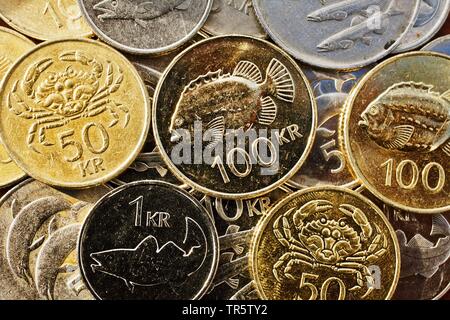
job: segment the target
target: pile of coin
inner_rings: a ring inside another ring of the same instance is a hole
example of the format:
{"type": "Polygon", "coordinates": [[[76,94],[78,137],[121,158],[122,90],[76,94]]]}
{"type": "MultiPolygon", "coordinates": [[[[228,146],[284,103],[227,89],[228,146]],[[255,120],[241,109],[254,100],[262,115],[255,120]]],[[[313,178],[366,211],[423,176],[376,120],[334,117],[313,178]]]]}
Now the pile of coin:
{"type": "Polygon", "coordinates": [[[77,0],[13,0],[0,3],[0,16],[8,27],[0,27],[0,187],[5,191],[0,201],[0,299],[9,299],[329,299],[439,299],[450,287],[450,38],[446,36],[430,43],[449,15],[450,0],[77,0]]]}

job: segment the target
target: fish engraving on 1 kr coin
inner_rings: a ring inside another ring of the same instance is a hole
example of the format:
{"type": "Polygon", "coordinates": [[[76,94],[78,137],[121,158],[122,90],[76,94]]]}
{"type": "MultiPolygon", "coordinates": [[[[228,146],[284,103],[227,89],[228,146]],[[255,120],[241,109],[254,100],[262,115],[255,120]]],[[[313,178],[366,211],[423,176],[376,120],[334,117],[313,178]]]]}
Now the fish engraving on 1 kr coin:
{"type": "Polygon", "coordinates": [[[319,299],[389,299],[393,293],[398,279],[399,269],[399,250],[395,234],[379,209],[366,199],[355,192],[335,187],[321,187],[298,192],[279,202],[258,228],[254,242],[252,267],[258,290],[261,298],[278,299],[319,299]],[[314,291],[305,289],[313,287],[314,291]]]}
{"type": "Polygon", "coordinates": [[[30,179],[21,183],[1,199],[0,210],[1,214],[0,231],[4,236],[0,245],[3,249],[0,256],[1,280],[2,288],[0,295],[1,299],[89,299],[93,298],[83,283],[76,258],[76,246],[82,220],[93,202],[107,192],[107,188],[101,187],[84,191],[70,195],[56,190],[34,180],[30,179]]]}
{"type": "Polygon", "coordinates": [[[108,194],[97,203],[86,220],[80,237],[79,254],[83,277],[91,290],[98,299],[198,299],[206,292],[217,266],[218,244],[217,235],[210,217],[200,203],[186,192],[173,185],[159,181],[141,181],[122,186],[108,194]],[[114,212],[115,218],[111,219],[110,212],[114,212]],[[97,230],[107,230],[107,232],[97,232],[97,230]]]}
{"type": "Polygon", "coordinates": [[[228,36],[208,39],[194,45],[177,57],[165,73],[156,90],[153,116],[155,140],[164,160],[180,180],[208,195],[231,199],[255,197],[267,190],[272,190],[289,178],[303,162],[311,146],[316,123],[316,109],[311,92],[304,76],[293,61],[276,47],[262,40],[243,36],[228,36]],[[181,147],[186,150],[185,154],[198,156],[201,147],[203,162],[182,157],[182,161],[175,160],[181,147]],[[197,62],[212,57],[218,57],[208,65],[189,62],[194,56],[197,62]],[[202,134],[205,144],[198,146],[191,139],[202,134]],[[267,156],[262,156],[260,150],[265,148],[267,156]],[[244,142],[236,146],[235,139],[244,142]],[[262,179],[254,179],[254,174],[258,174],[262,179]],[[178,79],[186,79],[182,84],[178,79]]]}
{"type": "MultiPolygon", "coordinates": [[[[32,48],[33,48],[34,44],[33,42],[21,35],[9,29],[0,27],[0,83],[15,61],[21,55],[32,48]]],[[[16,182],[25,177],[25,173],[17,167],[13,161],[8,155],[5,149],[0,142],[0,188],[8,186],[16,182]]]]}
{"type": "Polygon", "coordinates": [[[23,57],[6,78],[3,90],[4,107],[0,110],[1,118],[2,138],[12,157],[23,170],[49,184],[68,187],[84,187],[99,184],[119,174],[137,155],[146,138],[149,126],[148,95],[144,84],[131,64],[121,55],[101,43],[88,40],[59,40],[40,45],[23,57]],[[129,142],[125,148],[118,144],[126,134],[129,142]],[[101,58],[95,58],[93,51],[102,52],[101,58]],[[129,137],[131,131],[138,133],[129,137]]]}
{"type": "Polygon", "coordinates": [[[36,0],[32,1],[12,0],[2,1],[2,5],[0,9],[0,17],[10,26],[14,29],[30,37],[41,40],[51,40],[66,37],[88,37],[92,35],[92,31],[84,20],[76,0],[36,0]]]}
{"type": "Polygon", "coordinates": [[[168,0],[146,1],[114,0],[78,0],[81,8],[93,30],[104,41],[121,50],[136,54],[159,54],[173,50],[185,43],[197,33],[207,18],[212,4],[212,0],[168,0]],[[129,37],[130,34],[138,34],[138,37],[129,37]]]}
{"type": "Polygon", "coordinates": [[[279,1],[261,0],[254,0],[254,4],[257,15],[263,26],[275,42],[296,58],[306,63],[319,67],[334,69],[351,69],[365,66],[381,59],[392,51],[413,24],[418,12],[419,0],[337,0],[324,2],[313,0],[301,1],[283,0],[279,1]],[[289,28],[285,28],[285,22],[289,19],[299,22],[289,28]]]}
{"type": "Polygon", "coordinates": [[[347,104],[343,119],[343,131],[345,148],[348,152],[351,165],[356,175],[371,192],[386,203],[400,209],[416,213],[437,213],[447,211],[450,207],[448,194],[450,186],[448,182],[450,147],[450,83],[447,72],[450,65],[449,57],[425,51],[405,54],[389,59],[376,67],[359,82],[347,104]],[[414,63],[420,63],[419,67],[414,63]]]}

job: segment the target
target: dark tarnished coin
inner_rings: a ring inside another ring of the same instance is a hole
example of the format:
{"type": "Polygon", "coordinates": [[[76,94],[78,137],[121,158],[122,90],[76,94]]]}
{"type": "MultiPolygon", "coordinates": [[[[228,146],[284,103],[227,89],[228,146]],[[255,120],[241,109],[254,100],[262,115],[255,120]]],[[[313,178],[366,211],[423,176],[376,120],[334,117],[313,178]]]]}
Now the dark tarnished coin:
{"type": "Polygon", "coordinates": [[[424,51],[429,51],[450,55],[450,35],[448,35],[436,39],[425,46],[420,50],[424,51]]]}
{"type": "Polygon", "coordinates": [[[154,137],[164,160],[179,179],[205,194],[222,198],[252,198],[271,191],[291,177],[302,165],[312,145],[317,118],[313,95],[305,77],[295,62],[277,47],[265,41],[245,36],[228,36],[208,39],[195,44],[178,56],[166,70],[156,89],[153,113],[154,137]]]}
{"type": "Polygon", "coordinates": [[[380,209],[367,199],[354,191],[337,187],[317,187],[303,190],[290,195],[276,204],[265,219],[258,225],[254,239],[251,254],[252,271],[259,294],[263,299],[324,300],[332,299],[347,300],[373,300],[388,299],[393,295],[400,272],[400,255],[399,246],[394,231],[380,209]]]}
{"type": "Polygon", "coordinates": [[[414,24],[406,35],[401,41],[398,47],[394,51],[394,53],[406,52],[412,50],[421,46],[430,40],[441,28],[445,22],[449,14],[450,6],[450,0],[421,0],[419,13],[414,24]]]}
{"type": "Polygon", "coordinates": [[[134,1],[124,0],[77,0],[86,19],[96,34],[104,41],[121,50],[136,54],[161,54],[177,48],[193,37],[205,22],[210,11],[213,0],[158,0],[154,1],[138,0],[134,1]]]}
{"type": "Polygon", "coordinates": [[[338,72],[302,66],[302,69],[305,73],[313,88],[318,111],[318,126],[313,147],[306,161],[299,171],[287,182],[288,185],[297,189],[325,185],[331,185],[351,187],[356,186],[358,183],[352,175],[351,168],[342,146],[341,138],[338,132],[340,116],[350,91],[356,83],[370,68],[365,68],[351,72],[338,72]]]}
{"type": "Polygon", "coordinates": [[[297,59],[314,66],[333,69],[352,69],[368,65],[385,57],[397,46],[413,24],[417,17],[419,6],[419,0],[329,0],[325,1],[313,0],[253,0],[257,16],[270,37],[278,44],[297,59]]]}
{"type": "Polygon", "coordinates": [[[58,300],[75,299],[93,299],[82,278],[77,259],[77,242],[82,223],[89,210],[98,199],[110,190],[103,186],[91,189],[78,191],[67,191],[57,190],[35,180],[30,179],[21,183],[8,192],[0,201],[0,299],[54,299],[58,300]]]}
{"type": "Polygon", "coordinates": [[[252,36],[260,38],[264,38],[268,37],[256,17],[251,0],[214,0],[211,12],[203,28],[207,32],[215,36],[219,35],[234,34],[240,34],[252,36]]]}
{"type": "Polygon", "coordinates": [[[357,176],[372,193],[384,202],[400,209],[417,213],[438,213],[450,210],[450,185],[449,181],[450,163],[450,57],[430,52],[416,52],[396,56],[380,64],[371,71],[357,84],[348,101],[343,120],[343,130],[345,146],[352,167],[357,176]]]}
{"type": "Polygon", "coordinates": [[[401,257],[401,263],[400,278],[393,299],[423,300],[434,299],[438,299],[444,295],[450,288],[450,213],[430,215],[423,215],[402,211],[385,204],[372,195],[366,190],[361,193],[373,200],[375,204],[379,206],[387,217],[394,229],[399,242],[401,257]]]}
{"type": "Polygon", "coordinates": [[[168,183],[157,181],[142,181],[123,186],[111,192],[98,201],[85,221],[79,241],[79,258],[83,276],[93,294],[100,299],[149,299],[199,299],[207,290],[214,276],[218,261],[218,245],[217,234],[210,216],[197,200],[181,189],[168,183]]]}

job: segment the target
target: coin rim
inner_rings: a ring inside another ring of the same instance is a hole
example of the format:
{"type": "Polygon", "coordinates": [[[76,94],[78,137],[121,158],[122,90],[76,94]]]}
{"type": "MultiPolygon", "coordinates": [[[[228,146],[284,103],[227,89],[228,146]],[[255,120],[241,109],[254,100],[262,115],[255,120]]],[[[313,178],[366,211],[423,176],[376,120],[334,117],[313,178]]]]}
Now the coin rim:
{"type": "Polygon", "coordinates": [[[165,70],[161,77],[155,90],[153,103],[152,116],[152,124],[155,141],[163,160],[172,172],[180,181],[205,194],[210,196],[233,200],[247,199],[254,198],[267,193],[282,185],[287,181],[299,170],[306,160],[313,146],[317,128],[317,106],[311,86],[304,73],[295,61],[285,52],[275,45],[265,40],[250,36],[236,35],[217,36],[204,39],[192,45],[176,56],[165,70]],[[242,193],[227,193],[212,190],[202,186],[186,177],[172,162],[165,149],[161,141],[159,134],[157,120],[157,114],[159,95],[161,89],[168,75],[176,63],[184,57],[184,55],[197,47],[207,42],[225,39],[227,38],[240,39],[262,42],[265,45],[269,46],[289,61],[303,80],[308,93],[311,105],[311,128],[304,151],[295,165],[281,178],[270,185],[258,190],[242,193]]]}
{"type": "MultiPolygon", "coordinates": [[[[422,48],[421,49],[420,51],[428,51],[438,53],[444,54],[443,53],[435,51],[435,46],[448,41],[450,46],[450,34],[447,34],[447,35],[439,37],[430,42],[422,48]]],[[[449,15],[450,13],[450,7],[449,9],[449,15]]]]}
{"type": "Polygon", "coordinates": [[[195,300],[199,300],[209,289],[216,274],[219,261],[219,239],[217,230],[214,223],[213,219],[204,206],[194,197],[186,191],[177,186],[167,182],[156,180],[142,180],[129,183],[118,187],[110,191],[96,202],[86,217],[84,221],[78,237],[77,257],[83,280],[92,294],[96,299],[103,300],[97,293],[87,278],[85,274],[84,266],[81,251],[82,251],[83,237],[87,228],[90,219],[101,204],[108,198],[129,188],[133,188],[137,186],[160,186],[165,187],[172,191],[180,194],[192,202],[193,205],[199,209],[199,214],[204,216],[204,218],[208,221],[212,237],[212,254],[213,259],[212,263],[212,267],[209,272],[208,276],[203,285],[192,299],[195,300]]]}
{"type": "Polygon", "coordinates": [[[108,44],[118,49],[132,54],[141,55],[162,55],[170,52],[176,49],[184,44],[194,37],[197,33],[202,27],[206,21],[208,17],[213,4],[213,0],[203,0],[207,2],[206,7],[204,11],[203,15],[194,28],[189,33],[179,40],[171,44],[165,46],[154,48],[146,49],[148,48],[138,48],[125,45],[121,43],[109,36],[98,26],[94,22],[91,18],[84,4],[84,0],[77,0],[78,5],[81,9],[82,14],[85,20],[92,29],[95,34],[102,40],[108,44]]]}
{"type": "Polygon", "coordinates": [[[345,105],[342,115],[342,119],[343,127],[340,134],[344,134],[343,145],[354,173],[366,188],[375,196],[387,204],[405,211],[422,214],[429,214],[442,213],[450,210],[450,204],[440,208],[433,207],[428,209],[412,207],[398,203],[381,194],[376,187],[371,185],[357,165],[355,158],[350,147],[349,125],[350,117],[356,97],[360,94],[362,88],[370,78],[390,64],[407,57],[434,56],[437,58],[444,58],[450,62],[450,56],[430,51],[414,51],[397,55],[386,60],[376,66],[360,79],[356,86],[352,89],[345,105]]]}
{"type": "MultiPolygon", "coordinates": [[[[392,53],[397,54],[409,51],[416,49],[425,44],[431,39],[433,38],[436,33],[440,30],[446,21],[450,13],[450,0],[444,0],[444,2],[440,2],[442,5],[442,7],[438,14],[439,16],[433,25],[424,30],[425,34],[414,41],[405,43],[401,42],[392,53]]],[[[410,29],[410,32],[414,33],[415,29],[413,24],[410,29]]]]}
{"type": "Polygon", "coordinates": [[[359,62],[345,63],[336,63],[334,58],[329,58],[329,63],[321,63],[311,59],[311,56],[304,56],[303,52],[297,49],[291,47],[280,37],[275,36],[265,19],[259,3],[265,0],[253,0],[253,3],[257,17],[266,32],[272,40],[284,50],[297,59],[306,64],[326,69],[340,70],[344,71],[349,70],[353,70],[367,66],[380,60],[392,53],[409,31],[415,22],[419,13],[419,9],[421,0],[416,0],[416,7],[404,31],[389,48],[388,50],[384,50],[380,53],[374,56],[370,55],[372,58],[367,58],[368,54],[363,55],[359,62]]]}
{"type": "MultiPolygon", "coordinates": [[[[3,14],[0,7],[0,19],[13,29],[34,39],[45,41],[50,41],[67,38],[67,35],[62,37],[56,35],[56,37],[49,36],[48,34],[40,33],[37,31],[30,30],[25,27],[15,23],[14,20],[9,18],[3,14]]],[[[94,34],[92,30],[88,32],[75,35],[75,36],[83,38],[91,38],[94,34]]],[[[86,22],[86,20],[83,15],[82,18],[88,27],[90,26],[86,22]]]]}
{"type": "MultiPolygon", "coordinates": [[[[74,189],[85,189],[103,184],[115,178],[125,171],[133,162],[136,159],[144,145],[146,139],[150,130],[151,120],[151,106],[147,90],[143,81],[135,68],[129,60],[118,51],[99,41],[85,38],[62,38],[41,43],[20,57],[11,67],[5,76],[0,86],[0,97],[3,96],[3,92],[5,88],[7,81],[9,81],[17,66],[21,64],[28,56],[45,47],[54,45],[63,42],[70,42],[77,43],[81,42],[87,44],[97,45],[116,54],[118,59],[122,60],[124,66],[134,75],[136,82],[140,87],[141,92],[144,96],[144,116],[142,120],[144,121],[144,126],[141,138],[136,145],[133,151],[126,156],[125,161],[118,165],[108,174],[102,175],[98,178],[89,180],[86,182],[63,182],[52,179],[44,178],[40,176],[40,170],[29,170],[26,163],[18,160],[12,153],[9,146],[5,143],[5,133],[0,126],[0,138],[10,158],[28,175],[39,181],[43,182],[51,186],[58,187],[62,187],[74,189]]],[[[0,115],[3,113],[0,109],[0,115]]]]}
{"type": "Polygon", "coordinates": [[[309,193],[316,192],[341,192],[346,193],[357,198],[370,206],[381,218],[388,230],[394,245],[395,257],[396,257],[394,278],[390,288],[384,300],[391,300],[397,286],[400,274],[400,265],[401,261],[400,248],[395,232],[392,226],[389,222],[387,218],[380,209],[370,200],[353,190],[337,186],[322,186],[320,187],[313,187],[304,189],[288,195],[284,198],[277,202],[263,219],[261,219],[255,228],[255,232],[252,238],[251,246],[249,251],[250,253],[250,270],[254,280],[257,292],[261,299],[268,300],[261,285],[259,278],[258,270],[257,255],[262,236],[268,224],[274,215],[287,203],[294,199],[309,193]]]}

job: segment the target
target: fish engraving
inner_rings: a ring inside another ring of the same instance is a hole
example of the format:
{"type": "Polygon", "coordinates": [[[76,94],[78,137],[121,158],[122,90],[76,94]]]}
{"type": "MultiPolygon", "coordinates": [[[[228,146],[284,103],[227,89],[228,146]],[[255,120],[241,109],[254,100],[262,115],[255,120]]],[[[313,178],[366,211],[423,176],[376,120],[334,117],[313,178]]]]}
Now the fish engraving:
{"type": "Polygon", "coordinates": [[[413,275],[421,275],[426,278],[431,278],[448,259],[450,256],[450,225],[446,218],[440,214],[432,216],[432,223],[431,236],[440,235],[445,236],[438,239],[438,241],[434,244],[419,234],[417,234],[407,242],[406,234],[401,230],[397,230],[396,233],[399,241],[401,254],[401,277],[404,278],[413,275]]]}
{"type": "Polygon", "coordinates": [[[17,277],[24,280],[31,285],[32,279],[29,269],[29,257],[31,252],[41,246],[45,239],[45,235],[33,241],[38,230],[46,220],[60,212],[71,208],[71,203],[61,197],[50,196],[35,200],[24,207],[16,214],[14,211],[14,203],[12,204],[11,209],[14,219],[8,231],[6,242],[6,256],[11,272],[17,277]]]}
{"type": "Polygon", "coordinates": [[[307,21],[321,22],[331,20],[342,21],[346,19],[353,14],[359,14],[367,17],[370,13],[366,10],[371,6],[378,5],[378,6],[382,5],[388,1],[386,0],[346,0],[342,1],[328,5],[317,10],[311,13],[307,17],[307,21]]]}
{"type": "Polygon", "coordinates": [[[143,286],[148,287],[162,284],[175,287],[188,277],[200,269],[206,259],[207,249],[207,239],[203,230],[197,222],[191,218],[185,217],[186,227],[185,236],[183,242],[179,244],[169,241],[161,245],[156,237],[152,235],[148,236],[139,243],[136,247],[131,249],[125,248],[114,249],[97,252],[90,254],[91,259],[95,262],[91,266],[93,272],[101,272],[124,281],[129,290],[133,293],[136,286],[143,286]],[[173,266],[176,266],[176,272],[174,272],[173,266]]]}
{"type": "Polygon", "coordinates": [[[155,19],[175,10],[187,10],[190,6],[192,0],[162,0],[148,1],[137,4],[129,0],[103,0],[93,6],[94,11],[95,10],[103,12],[97,16],[102,22],[106,19],[133,20],[142,27],[146,27],[147,21],[155,19]]]}
{"type": "Polygon", "coordinates": [[[37,257],[35,271],[35,280],[38,293],[50,300],[53,300],[53,293],[57,277],[59,273],[73,272],[79,268],[77,266],[69,265],[62,265],[72,251],[76,250],[78,236],[81,229],[81,224],[70,224],[52,233],[44,243],[37,257]]]}
{"type": "Polygon", "coordinates": [[[432,152],[440,148],[448,156],[450,156],[450,89],[442,94],[433,91],[433,86],[428,84],[411,82],[403,82],[391,86],[367,107],[361,115],[362,120],[359,122],[359,126],[367,131],[369,137],[379,145],[387,149],[411,152],[432,152]]]}
{"type": "Polygon", "coordinates": [[[397,4],[397,0],[392,0],[388,8],[384,12],[380,11],[378,6],[370,6],[367,10],[367,19],[361,16],[357,16],[352,19],[351,26],[329,37],[316,46],[319,52],[327,52],[339,50],[346,50],[352,48],[359,41],[369,46],[372,42],[374,35],[379,35],[384,34],[389,24],[389,17],[405,14],[397,4]]]}
{"type": "Polygon", "coordinates": [[[188,84],[182,93],[171,120],[169,131],[172,135],[171,142],[178,142],[182,137],[176,130],[188,127],[192,134],[195,121],[201,121],[208,124],[204,131],[210,130],[212,137],[212,141],[207,147],[212,147],[224,139],[225,128],[235,130],[241,129],[247,130],[255,124],[270,125],[275,121],[278,109],[277,102],[273,98],[292,103],[295,97],[295,87],[293,79],[289,71],[281,62],[274,58],[269,64],[267,68],[265,80],[258,66],[249,61],[240,61],[232,73],[224,74],[222,69],[202,75],[188,84]]]}

